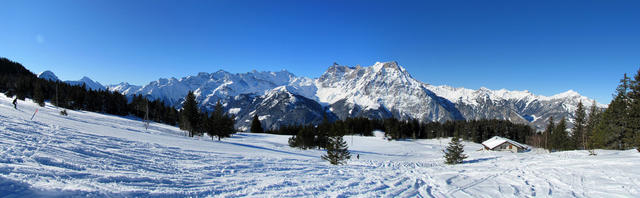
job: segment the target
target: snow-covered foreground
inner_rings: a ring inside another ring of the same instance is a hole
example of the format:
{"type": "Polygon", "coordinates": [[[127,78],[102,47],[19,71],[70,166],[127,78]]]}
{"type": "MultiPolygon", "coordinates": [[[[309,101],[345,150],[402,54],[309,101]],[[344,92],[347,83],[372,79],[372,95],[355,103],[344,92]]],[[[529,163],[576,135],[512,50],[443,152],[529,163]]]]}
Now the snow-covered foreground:
{"type": "Polygon", "coordinates": [[[69,111],[69,116],[59,116],[59,109],[49,106],[40,109],[34,119],[29,120],[38,106],[30,102],[19,101],[19,110],[14,110],[10,100],[0,93],[0,197],[43,196],[214,196],[219,197],[252,196],[263,197],[267,196],[372,197],[615,197],[640,197],[640,153],[634,150],[622,151],[599,150],[597,156],[590,156],[584,151],[561,152],[549,154],[532,152],[519,154],[479,151],[480,145],[466,142],[466,153],[470,156],[464,164],[452,166],[444,165],[441,150],[449,140],[387,141],[379,137],[346,137],[354,158],[345,166],[332,166],[319,158],[324,152],[317,150],[298,150],[287,146],[287,136],[241,133],[219,142],[206,137],[190,138],[177,128],[160,124],[152,124],[150,130],[145,130],[141,121],[89,112],[69,111]],[[355,159],[357,153],[361,159],[355,159]]]}

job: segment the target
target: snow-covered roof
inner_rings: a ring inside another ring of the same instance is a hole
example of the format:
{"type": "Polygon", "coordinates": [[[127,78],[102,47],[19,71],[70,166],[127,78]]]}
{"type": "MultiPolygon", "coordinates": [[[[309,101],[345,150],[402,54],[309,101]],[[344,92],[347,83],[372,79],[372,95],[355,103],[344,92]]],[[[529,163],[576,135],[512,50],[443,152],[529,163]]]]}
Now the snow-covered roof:
{"type": "Polygon", "coordinates": [[[495,136],[483,142],[481,144],[490,149],[492,149],[506,142],[510,142],[509,143],[518,147],[526,148],[526,146],[515,141],[505,138],[499,136],[495,136]]]}

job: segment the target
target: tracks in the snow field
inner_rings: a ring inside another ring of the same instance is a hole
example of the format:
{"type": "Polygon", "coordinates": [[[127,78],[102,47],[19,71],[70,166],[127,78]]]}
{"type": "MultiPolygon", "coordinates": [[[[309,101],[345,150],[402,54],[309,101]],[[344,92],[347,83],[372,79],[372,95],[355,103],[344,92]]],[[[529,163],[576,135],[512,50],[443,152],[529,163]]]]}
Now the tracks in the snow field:
{"type": "MultiPolygon", "coordinates": [[[[620,160],[625,163],[609,162],[605,159],[584,160],[577,152],[554,154],[479,152],[470,149],[466,152],[474,158],[463,164],[451,166],[443,164],[437,140],[427,145],[430,140],[381,142],[361,137],[363,141],[372,141],[371,145],[356,147],[358,152],[369,151],[362,160],[350,160],[348,165],[332,166],[319,158],[323,151],[313,150],[298,150],[287,147],[286,137],[241,133],[222,142],[201,140],[179,136],[180,130],[158,125],[146,130],[136,121],[90,113],[76,112],[82,116],[57,117],[57,113],[44,109],[35,122],[23,117],[29,112],[14,112],[0,115],[0,181],[19,181],[29,188],[54,190],[65,189],[76,189],[80,192],[98,192],[96,196],[165,197],[236,197],[241,196],[264,197],[515,197],[549,196],[554,197],[576,197],[612,195],[611,197],[640,197],[640,181],[636,169],[629,168],[640,164],[628,157],[637,155],[611,151],[611,159],[620,160]],[[582,163],[595,164],[584,167],[582,163]]],[[[0,182],[0,191],[5,190],[0,182]]]]}

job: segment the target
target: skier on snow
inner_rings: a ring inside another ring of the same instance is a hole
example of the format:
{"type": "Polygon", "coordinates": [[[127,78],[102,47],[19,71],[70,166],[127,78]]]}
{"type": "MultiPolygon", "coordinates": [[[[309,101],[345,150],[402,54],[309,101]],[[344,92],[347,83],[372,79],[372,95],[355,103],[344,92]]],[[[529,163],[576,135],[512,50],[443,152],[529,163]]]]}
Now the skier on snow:
{"type": "Polygon", "coordinates": [[[13,100],[12,104],[14,105],[14,109],[17,109],[17,97],[13,100]]]}

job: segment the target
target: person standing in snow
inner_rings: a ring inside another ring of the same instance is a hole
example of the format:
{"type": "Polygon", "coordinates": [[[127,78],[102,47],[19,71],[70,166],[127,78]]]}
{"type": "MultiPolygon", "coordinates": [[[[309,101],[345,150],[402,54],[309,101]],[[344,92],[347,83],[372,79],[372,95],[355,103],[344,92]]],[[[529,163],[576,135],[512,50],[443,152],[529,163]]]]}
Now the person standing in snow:
{"type": "Polygon", "coordinates": [[[17,109],[17,97],[13,100],[12,104],[14,105],[14,109],[17,109]]]}

